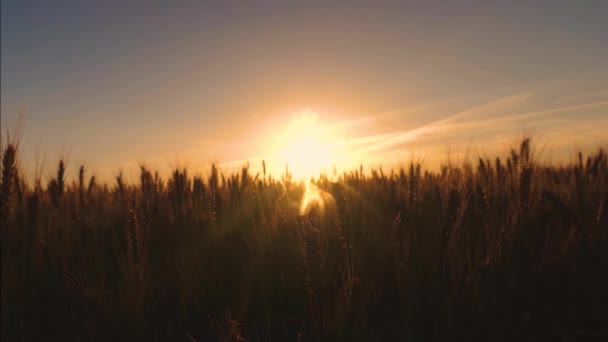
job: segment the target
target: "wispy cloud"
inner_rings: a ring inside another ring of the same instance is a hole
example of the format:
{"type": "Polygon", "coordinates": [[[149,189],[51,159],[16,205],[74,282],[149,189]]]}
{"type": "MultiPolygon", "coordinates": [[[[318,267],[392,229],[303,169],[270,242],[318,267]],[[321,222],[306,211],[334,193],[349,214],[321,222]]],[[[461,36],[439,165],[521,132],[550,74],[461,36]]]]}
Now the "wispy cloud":
{"type": "Polygon", "coordinates": [[[456,113],[437,121],[434,122],[430,125],[436,125],[445,124],[464,119],[474,119],[476,116],[492,114],[511,108],[514,106],[525,103],[530,100],[534,93],[532,91],[528,91],[501,98],[491,102],[475,107],[456,113]]]}
{"type": "Polygon", "coordinates": [[[599,101],[597,102],[568,106],[564,106],[542,110],[523,113],[513,114],[503,116],[494,118],[477,120],[476,121],[446,125],[436,125],[436,129],[450,130],[459,129],[465,130],[466,129],[473,129],[491,126],[495,126],[513,124],[527,120],[550,114],[562,113],[594,108],[608,106],[608,101],[599,101]]]}
{"type": "MultiPolygon", "coordinates": [[[[448,130],[452,127],[456,127],[457,124],[450,123],[465,119],[472,120],[475,116],[492,114],[512,107],[525,102],[532,96],[532,92],[528,91],[503,98],[453,114],[425,125],[403,132],[396,132],[369,137],[357,138],[359,140],[367,138],[377,138],[379,141],[364,147],[358,152],[362,153],[366,153],[389,148],[396,145],[400,145],[414,140],[423,135],[448,130]]],[[[477,121],[467,121],[467,124],[472,124],[477,121]]]]}
{"type": "Polygon", "coordinates": [[[574,114],[581,111],[592,110],[598,108],[608,107],[608,101],[599,101],[574,105],[567,105],[539,110],[509,114],[504,112],[518,104],[523,104],[531,98],[531,93],[524,93],[500,99],[496,101],[451,115],[447,117],[419,127],[405,131],[379,134],[351,139],[354,145],[363,145],[358,152],[364,154],[386,152],[408,143],[419,143],[423,141],[433,140],[446,142],[449,138],[460,132],[467,132],[478,135],[507,133],[512,135],[519,129],[536,125],[544,125],[548,128],[554,123],[559,124],[563,117],[547,117],[556,114],[574,114]]]}

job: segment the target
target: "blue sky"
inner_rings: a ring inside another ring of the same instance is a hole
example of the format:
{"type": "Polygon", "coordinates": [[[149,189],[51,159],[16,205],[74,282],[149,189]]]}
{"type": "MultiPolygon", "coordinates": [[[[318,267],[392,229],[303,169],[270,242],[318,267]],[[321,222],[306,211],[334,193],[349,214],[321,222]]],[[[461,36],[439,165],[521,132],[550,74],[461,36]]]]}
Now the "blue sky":
{"type": "Polygon", "coordinates": [[[202,2],[157,2],[79,1],[1,1],[1,107],[3,131],[24,111],[26,116],[22,142],[25,168],[33,164],[34,151],[43,151],[49,164],[66,155],[74,167],[83,162],[102,175],[143,162],[160,167],[182,164],[197,167],[211,162],[230,163],[271,157],[277,138],[303,108],[315,111],[320,126],[340,127],[332,143],[349,148],[349,157],[336,163],[345,168],[360,162],[373,165],[399,163],[416,151],[431,161],[445,159],[448,148],[456,143],[471,146],[478,154],[502,152],[524,132],[537,136],[552,160],[568,159],[576,148],[588,150],[608,144],[603,131],[608,131],[608,3],[603,1],[568,2],[550,1],[530,5],[525,2],[478,2],[382,4],[249,4],[213,5],[202,2]]]}

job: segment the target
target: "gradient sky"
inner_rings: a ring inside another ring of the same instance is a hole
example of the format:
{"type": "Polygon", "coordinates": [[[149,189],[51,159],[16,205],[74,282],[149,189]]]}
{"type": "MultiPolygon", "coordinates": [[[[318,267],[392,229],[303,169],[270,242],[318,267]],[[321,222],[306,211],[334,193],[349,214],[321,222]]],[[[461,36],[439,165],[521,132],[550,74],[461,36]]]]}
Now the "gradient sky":
{"type": "Polygon", "coordinates": [[[196,168],[215,162],[233,165],[268,157],[294,115],[304,108],[318,113],[318,124],[335,133],[337,143],[352,154],[337,166],[394,164],[416,155],[429,162],[446,159],[448,149],[463,145],[480,155],[504,152],[524,133],[533,134],[550,160],[569,160],[577,149],[589,150],[608,146],[608,1],[599,1],[493,2],[410,3],[386,5],[322,4],[315,5],[234,3],[227,5],[174,1],[162,5],[147,1],[1,1],[1,97],[2,131],[11,127],[22,111],[26,114],[22,143],[24,168],[32,168],[36,154],[52,165],[63,155],[74,169],[82,162],[102,176],[143,163],[158,167],[184,165],[196,168]]]}

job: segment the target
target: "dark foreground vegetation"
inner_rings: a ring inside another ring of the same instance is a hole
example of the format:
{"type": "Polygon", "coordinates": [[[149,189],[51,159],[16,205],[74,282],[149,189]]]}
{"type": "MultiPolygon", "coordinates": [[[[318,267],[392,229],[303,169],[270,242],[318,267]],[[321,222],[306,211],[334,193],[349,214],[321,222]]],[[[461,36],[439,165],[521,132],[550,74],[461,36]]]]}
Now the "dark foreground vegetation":
{"type": "Polygon", "coordinates": [[[416,341],[459,340],[506,341],[522,340],[591,341],[608,339],[608,162],[603,150],[560,168],[534,164],[527,139],[506,159],[482,160],[457,166],[444,166],[439,173],[421,172],[419,164],[388,173],[378,170],[365,177],[360,170],[344,174],[331,181],[325,177],[314,180],[307,210],[300,212],[305,186],[286,175],[277,180],[263,173],[251,175],[246,167],[240,174],[223,175],[214,167],[209,177],[192,177],[179,169],[166,181],[142,167],[140,183],[127,185],[119,175],[113,184],[98,184],[82,167],[76,179],[65,179],[65,165],[61,161],[55,176],[44,187],[37,181],[27,187],[16,165],[17,152],[13,144],[5,144],[2,152],[1,199],[1,315],[2,341],[68,340],[183,341],[407,340],[416,341]]]}

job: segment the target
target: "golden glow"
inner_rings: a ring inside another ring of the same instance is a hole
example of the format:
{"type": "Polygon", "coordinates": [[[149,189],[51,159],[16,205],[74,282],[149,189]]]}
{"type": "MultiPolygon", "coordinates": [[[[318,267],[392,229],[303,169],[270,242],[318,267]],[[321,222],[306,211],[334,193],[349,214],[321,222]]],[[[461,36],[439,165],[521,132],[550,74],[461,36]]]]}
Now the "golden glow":
{"type": "Polygon", "coordinates": [[[308,110],[303,110],[292,118],[284,134],[281,135],[278,142],[278,155],[281,160],[288,165],[289,169],[294,177],[299,178],[304,178],[312,176],[322,171],[329,171],[331,167],[335,165],[335,159],[336,137],[333,137],[318,124],[319,114],[316,112],[308,110]]]}

